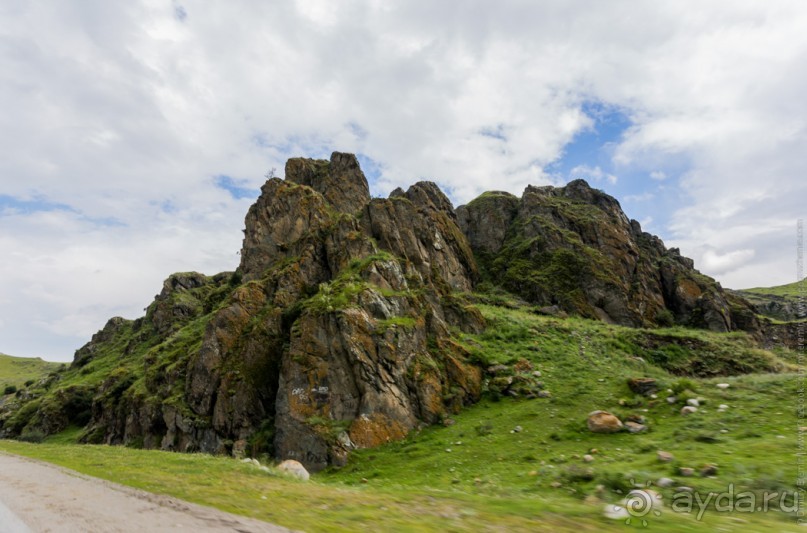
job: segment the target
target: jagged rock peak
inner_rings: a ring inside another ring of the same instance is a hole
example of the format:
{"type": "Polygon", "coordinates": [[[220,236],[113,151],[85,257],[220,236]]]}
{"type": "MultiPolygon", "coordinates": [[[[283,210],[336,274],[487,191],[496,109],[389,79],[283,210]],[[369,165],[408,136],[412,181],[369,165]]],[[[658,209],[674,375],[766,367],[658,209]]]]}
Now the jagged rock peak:
{"type": "Polygon", "coordinates": [[[429,207],[445,213],[454,218],[454,209],[449,199],[435,183],[430,181],[420,181],[409,187],[404,195],[417,206],[422,207],[429,207]]]}
{"type": "Polygon", "coordinates": [[[339,212],[354,213],[360,209],[370,200],[370,196],[368,183],[355,155],[347,153],[333,152],[329,161],[301,158],[292,158],[287,161],[285,168],[286,180],[302,185],[308,186],[323,195],[330,205],[339,212]]]}

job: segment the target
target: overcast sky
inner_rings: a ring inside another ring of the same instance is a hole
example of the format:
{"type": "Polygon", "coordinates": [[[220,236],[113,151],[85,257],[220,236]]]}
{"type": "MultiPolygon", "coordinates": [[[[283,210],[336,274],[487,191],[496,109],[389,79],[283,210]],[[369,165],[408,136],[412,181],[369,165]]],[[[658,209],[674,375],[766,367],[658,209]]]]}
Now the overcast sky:
{"type": "Polygon", "coordinates": [[[700,270],[732,288],[790,283],[796,278],[795,228],[807,201],[807,1],[494,1],[384,0],[212,1],[2,0],[0,10],[0,352],[64,361],[112,316],[140,317],[170,272],[192,270],[211,274],[237,267],[244,216],[270,168],[281,175],[287,157],[326,157],[334,150],[358,153],[376,196],[423,178],[439,182],[457,206],[492,188],[520,194],[527,184],[563,184],[579,176],[618,198],[628,215],[693,259],[700,270]]]}

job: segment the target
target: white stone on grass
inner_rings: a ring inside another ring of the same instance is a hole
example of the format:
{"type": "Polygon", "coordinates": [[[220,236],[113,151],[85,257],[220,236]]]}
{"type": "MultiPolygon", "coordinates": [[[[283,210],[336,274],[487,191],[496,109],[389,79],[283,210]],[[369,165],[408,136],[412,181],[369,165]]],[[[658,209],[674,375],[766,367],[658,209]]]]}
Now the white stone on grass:
{"type": "Polygon", "coordinates": [[[304,481],[308,481],[310,477],[309,473],[302,464],[295,460],[285,460],[278,465],[278,470],[288,473],[292,476],[304,481]]]}

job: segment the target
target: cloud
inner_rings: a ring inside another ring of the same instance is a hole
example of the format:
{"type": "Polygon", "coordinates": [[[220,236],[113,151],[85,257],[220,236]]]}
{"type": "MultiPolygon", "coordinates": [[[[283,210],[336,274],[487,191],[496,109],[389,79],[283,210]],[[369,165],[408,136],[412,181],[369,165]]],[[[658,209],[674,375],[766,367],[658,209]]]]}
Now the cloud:
{"type": "MultiPolygon", "coordinates": [[[[597,127],[596,108],[618,109],[630,125],[608,149],[614,168],[595,160],[577,170],[607,190],[621,188],[635,174],[683,199],[671,212],[657,195],[661,236],[695,258],[702,270],[731,286],[764,285],[792,280],[794,221],[804,215],[807,138],[807,69],[807,7],[799,1],[685,5],[678,2],[525,3],[518,1],[454,3],[352,0],[336,4],[322,0],[263,2],[240,0],[213,4],[199,1],[41,2],[5,2],[0,9],[0,98],[5,104],[0,123],[4,157],[0,159],[0,244],[11,260],[2,264],[0,316],[5,323],[0,351],[65,359],[113,314],[137,317],[170,271],[195,269],[211,273],[236,267],[244,215],[268,168],[282,169],[288,156],[327,157],[332,150],[352,151],[373,162],[371,190],[380,195],[424,177],[439,182],[459,205],[492,188],[520,193],[527,184],[555,183],[551,169],[577,135],[597,127]]],[[[637,183],[628,195],[648,189],[637,183]]]]}
{"type": "Polygon", "coordinates": [[[702,268],[715,273],[718,275],[736,268],[747,263],[755,254],[754,250],[750,249],[743,249],[726,252],[721,254],[714,250],[706,250],[702,255],[702,268]]]}
{"type": "Polygon", "coordinates": [[[651,200],[655,198],[655,194],[648,192],[632,195],[626,195],[623,199],[627,202],[646,202],[651,200]]]}
{"type": "Polygon", "coordinates": [[[575,167],[570,171],[569,176],[570,179],[584,179],[591,180],[595,182],[605,182],[612,185],[616,184],[618,180],[617,176],[604,172],[599,166],[591,167],[587,165],[580,165],[575,167]]]}

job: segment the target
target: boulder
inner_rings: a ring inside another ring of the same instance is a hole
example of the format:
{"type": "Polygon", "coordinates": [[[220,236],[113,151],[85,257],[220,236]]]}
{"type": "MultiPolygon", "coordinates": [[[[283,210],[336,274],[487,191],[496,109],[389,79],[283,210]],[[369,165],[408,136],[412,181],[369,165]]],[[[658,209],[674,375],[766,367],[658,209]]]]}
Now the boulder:
{"type": "Polygon", "coordinates": [[[626,421],[624,424],[625,428],[631,433],[638,433],[647,431],[648,427],[645,425],[637,422],[631,421],[626,421]]]}
{"type": "Polygon", "coordinates": [[[700,475],[703,477],[708,477],[717,475],[718,471],[718,466],[714,464],[706,464],[701,468],[700,475]]]}
{"type": "Polygon", "coordinates": [[[281,471],[287,473],[296,478],[304,481],[308,481],[310,477],[310,474],[300,462],[293,460],[284,460],[276,467],[281,471]]]}
{"type": "Polygon", "coordinates": [[[674,460],[674,457],[672,453],[664,451],[659,450],[657,453],[657,457],[660,462],[670,462],[674,460]]]}
{"type": "Polygon", "coordinates": [[[589,414],[587,421],[587,426],[590,431],[596,433],[613,433],[621,431],[624,429],[622,422],[614,415],[606,411],[598,410],[589,414]]]}

